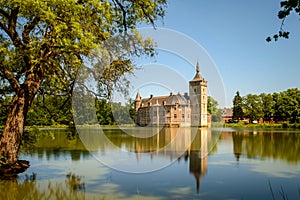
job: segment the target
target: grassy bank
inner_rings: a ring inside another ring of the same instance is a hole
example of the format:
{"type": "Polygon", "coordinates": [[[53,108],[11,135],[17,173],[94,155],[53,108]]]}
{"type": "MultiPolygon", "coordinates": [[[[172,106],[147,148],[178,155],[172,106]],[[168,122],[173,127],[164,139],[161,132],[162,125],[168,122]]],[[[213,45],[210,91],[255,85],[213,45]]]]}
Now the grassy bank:
{"type": "Polygon", "coordinates": [[[268,123],[250,124],[245,124],[244,122],[240,122],[238,123],[224,123],[224,127],[239,128],[279,128],[296,129],[300,129],[300,125],[299,123],[295,123],[291,124],[286,122],[273,124],[268,123]]]}

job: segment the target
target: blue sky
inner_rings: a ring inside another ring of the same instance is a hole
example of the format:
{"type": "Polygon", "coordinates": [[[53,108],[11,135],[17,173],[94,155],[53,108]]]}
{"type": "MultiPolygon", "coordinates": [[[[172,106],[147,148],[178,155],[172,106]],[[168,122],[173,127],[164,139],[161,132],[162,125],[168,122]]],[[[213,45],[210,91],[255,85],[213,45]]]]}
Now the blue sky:
{"type": "MultiPolygon", "coordinates": [[[[232,106],[232,100],[237,90],[240,91],[241,95],[279,92],[294,87],[300,87],[300,48],[299,44],[300,40],[300,16],[293,14],[285,21],[285,28],[291,32],[290,39],[286,40],[283,39],[276,42],[267,43],[265,39],[279,30],[281,22],[277,17],[277,13],[280,8],[280,0],[253,0],[249,1],[233,0],[173,0],[168,2],[168,5],[163,23],[158,22],[158,27],[172,29],[187,35],[193,39],[206,50],[215,64],[223,82],[225,90],[225,103],[221,103],[220,107],[228,107],[232,106]]],[[[174,68],[178,67],[175,63],[184,65],[184,62],[173,62],[174,68]]],[[[195,75],[193,71],[186,75],[191,78],[195,75]]],[[[163,63],[158,57],[158,62],[163,63]]],[[[201,65],[202,69],[207,66],[201,65]]]]}

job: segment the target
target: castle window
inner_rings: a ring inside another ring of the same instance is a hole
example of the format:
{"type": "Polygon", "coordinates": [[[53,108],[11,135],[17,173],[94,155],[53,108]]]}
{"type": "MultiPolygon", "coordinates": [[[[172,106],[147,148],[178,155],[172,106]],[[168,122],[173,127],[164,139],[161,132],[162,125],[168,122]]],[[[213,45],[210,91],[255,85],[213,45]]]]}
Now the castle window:
{"type": "Polygon", "coordinates": [[[195,94],[197,91],[196,87],[194,90],[195,94]]]}
{"type": "Polygon", "coordinates": [[[174,118],[176,119],[177,118],[177,114],[174,114],[174,118]]]}
{"type": "Polygon", "coordinates": [[[183,120],[185,117],[185,115],[183,113],[182,116],[183,120]]]}

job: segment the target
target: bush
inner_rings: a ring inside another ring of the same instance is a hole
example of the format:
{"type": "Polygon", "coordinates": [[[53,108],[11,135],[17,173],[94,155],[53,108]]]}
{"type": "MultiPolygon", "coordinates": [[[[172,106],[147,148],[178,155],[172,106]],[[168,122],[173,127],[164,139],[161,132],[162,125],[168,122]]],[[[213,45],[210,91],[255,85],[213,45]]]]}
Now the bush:
{"type": "Polygon", "coordinates": [[[289,127],[289,123],[287,122],[283,122],[282,124],[282,128],[288,128],[289,127]]]}

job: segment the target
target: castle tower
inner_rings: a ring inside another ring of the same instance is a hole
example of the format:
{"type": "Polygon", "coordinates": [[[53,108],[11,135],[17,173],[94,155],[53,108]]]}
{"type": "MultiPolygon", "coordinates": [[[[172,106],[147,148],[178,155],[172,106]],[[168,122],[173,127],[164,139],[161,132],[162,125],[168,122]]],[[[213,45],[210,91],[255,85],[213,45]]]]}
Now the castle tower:
{"type": "Polygon", "coordinates": [[[142,99],[139,92],[137,92],[137,95],[136,95],[134,107],[135,111],[135,123],[138,124],[139,124],[140,118],[138,111],[141,106],[142,100],[142,99]]]}
{"type": "Polygon", "coordinates": [[[197,62],[196,69],[196,74],[194,78],[189,82],[190,106],[191,104],[191,126],[205,127],[209,125],[207,119],[208,115],[207,110],[207,81],[201,76],[200,71],[200,66],[199,62],[197,62]]]}
{"type": "Polygon", "coordinates": [[[135,99],[135,106],[134,107],[136,112],[137,112],[141,105],[141,101],[142,99],[139,92],[138,91],[135,99]]]}

